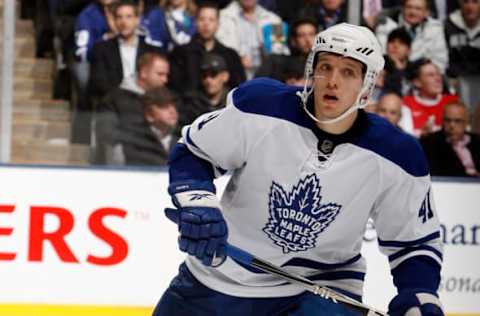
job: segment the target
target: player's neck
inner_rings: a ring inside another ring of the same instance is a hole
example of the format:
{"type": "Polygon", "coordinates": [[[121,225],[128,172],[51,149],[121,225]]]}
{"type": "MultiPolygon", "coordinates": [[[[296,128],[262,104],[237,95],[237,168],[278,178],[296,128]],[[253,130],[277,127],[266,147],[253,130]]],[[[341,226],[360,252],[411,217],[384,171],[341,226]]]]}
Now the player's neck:
{"type": "Polygon", "coordinates": [[[339,135],[344,133],[348,131],[353,125],[358,116],[358,111],[355,111],[343,119],[337,122],[328,124],[329,123],[321,123],[317,122],[317,127],[326,132],[330,134],[339,135]]]}

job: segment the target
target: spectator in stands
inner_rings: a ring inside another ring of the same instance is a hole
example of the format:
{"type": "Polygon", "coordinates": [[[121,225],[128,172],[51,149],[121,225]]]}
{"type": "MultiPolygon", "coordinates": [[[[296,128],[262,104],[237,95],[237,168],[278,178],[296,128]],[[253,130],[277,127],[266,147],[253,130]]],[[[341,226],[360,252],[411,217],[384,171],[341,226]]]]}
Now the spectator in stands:
{"type": "Polygon", "coordinates": [[[211,53],[206,53],[202,59],[200,64],[201,72],[201,88],[195,91],[191,91],[185,94],[183,102],[179,104],[180,119],[179,124],[180,127],[191,124],[199,115],[219,109],[225,106],[227,94],[229,90],[227,83],[229,79],[229,72],[225,61],[222,56],[211,53]]]}
{"type": "Polygon", "coordinates": [[[305,83],[304,67],[305,63],[305,59],[301,56],[295,56],[287,60],[284,69],[283,75],[281,79],[286,84],[294,86],[299,86],[303,87],[305,83]]]}
{"type": "Polygon", "coordinates": [[[53,1],[49,1],[54,34],[53,42],[55,65],[53,98],[58,99],[63,99],[70,100],[71,96],[71,79],[70,68],[72,64],[74,56],[74,38],[75,22],[77,17],[84,8],[90,4],[91,0],[66,0],[64,1],[57,0],[53,1]]]}
{"type": "Polygon", "coordinates": [[[465,104],[473,107],[480,102],[480,26],[480,0],[460,0],[460,9],[449,15],[448,19],[445,23],[445,32],[448,45],[450,62],[448,70],[449,77],[457,78],[459,82],[459,89],[460,95],[465,104]]]}
{"type": "Polygon", "coordinates": [[[167,51],[171,51],[176,46],[189,43],[195,32],[195,23],[194,18],[196,11],[196,6],[193,0],[160,0],[160,6],[152,9],[144,21],[145,25],[153,44],[157,46],[162,47],[167,51]]]}
{"type": "Polygon", "coordinates": [[[386,49],[387,39],[389,33],[393,30],[399,27],[404,27],[410,34],[412,38],[412,43],[409,58],[410,61],[416,60],[420,58],[427,58],[431,60],[438,66],[443,74],[448,64],[448,51],[445,39],[443,26],[441,22],[429,16],[429,0],[404,0],[400,11],[390,16],[385,16],[379,20],[378,24],[375,30],[378,39],[381,45],[386,49]]]}
{"type": "Polygon", "coordinates": [[[90,58],[91,50],[96,42],[112,38],[116,33],[112,11],[112,5],[116,0],[96,0],[85,8],[79,15],[76,21],[75,30],[75,55],[78,61],[88,61],[90,58]]]}
{"type": "Polygon", "coordinates": [[[119,129],[119,142],[113,153],[119,153],[119,157],[113,157],[109,160],[117,160],[120,164],[123,160],[126,165],[140,165],[163,166],[167,164],[168,160],[168,156],[172,148],[177,142],[179,137],[174,132],[178,122],[178,113],[176,107],[176,97],[165,87],[159,87],[148,90],[141,98],[144,119],[141,124],[119,129]]]}
{"type": "Polygon", "coordinates": [[[160,52],[160,48],[147,44],[144,36],[138,35],[139,15],[137,4],[131,0],[120,0],[113,10],[115,28],[118,33],[114,38],[104,41],[95,44],[92,51],[92,64],[90,84],[91,88],[90,90],[93,95],[100,98],[104,96],[107,92],[116,87],[126,78],[135,77],[137,61],[142,54],[148,51],[155,51],[160,52]]]}
{"type": "Polygon", "coordinates": [[[411,48],[411,38],[406,29],[402,27],[394,30],[388,35],[387,48],[385,57],[385,79],[383,91],[394,92],[400,95],[404,95],[408,93],[410,86],[406,77],[406,71],[410,61],[408,60],[411,48]]]}
{"type": "Polygon", "coordinates": [[[139,0],[139,6],[141,6],[143,10],[142,11],[142,15],[145,17],[147,17],[151,11],[153,9],[157,8],[159,5],[159,0],[139,0]]]}
{"type": "Polygon", "coordinates": [[[302,0],[303,1],[279,0],[270,0],[276,3],[272,6],[266,5],[266,1],[258,1],[259,4],[268,10],[273,12],[280,16],[283,21],[289,25],[298,18],[298,13],[302,10],[305,5],[306,1],[302,0]]]}
{"type": "Polygon", "coordinates": [[[401,119],[402,115],[402,99],[398,94],[391,92],[385,94],[380,97],[377,107],[377,114],[382,117],[386,119],[393,125],[399,127],[399,123],[401,119]]]}
{"type": "Polygon", "coordinates": [[[377,22],[377,19],[379,15],[383,8],[381,0],[363,0],[362,3],[362,16],[364,20],[366,25],[371,29],[374,29],[377,22]]]}
{"type": "Polygon", "coordinates": [[[263,33],[264,27],[271,25],[281,25],[282,21],[280,17],[258,5],[256,0],[234,0],[224,9],[220,11],[220,25],[216,35],[219,41],[223,44],[235,50],[239,54],[248,79],[252,78],[258,68],[262,64],[263,42],[263,33]]]}
{"type": "Polygon", "coordinates": [[[106,158],[111,150],[119,141],[118,131],[142,124],[143,120],[143,108],[141,98],[145,91],[155,88],[164,86],[168,83],[169,66],[167,58],[165,56],[152,52],[148,52],[141,56],[138,62],[138,68],[137,77],[133,80],[124,80],[120,86],[110,91],[102,100],[98,105],[97,110],[96,130],[97,148],[95,161],[98,163],[108,163],[106,158]]]}
{"type": "Polygon", "coordinates": [[[316,20],[317,31],[322,31],[329,27],[339,23],[346,22],[347,16],[347,5],[346,1],[342,0],[309,0],[299,12],[299,16],[307,16],[312,18],[316,20]]]}
{"type": "Polygon", "coordinates": [[[444,84],[443,77],[438,66],[428,59],[422,59],[412,64],[412,80],[414,87],[413,93],[403,97],[403,102],[406,107],[402,113],[405,117],[402,121],[402,127],[405,131],[413,134],[418,137],[423,134],[438,131],[442,125],[443,121],[443,110],[445,105],[450,102],[457,101],[457,96],[444,93],[444,84]]]}
{"type": "Polygon", "coordinates": [[[431,16],[443,22],[447,19],[448,15],[459,8],[459,0],[430,0],[431,10],[431,16]]]}
{"type": "Polygon", "coordinates": [[[171,65],[170,87],[175,90],[182,93],[191,90],[198,90],[201,86],[201,74],[200,67],[203,56],[208,53],[213,53],[223,57],[227,65],[229,77],[228,84],[230,88],[236,87],[242,82],[246,80],[245,73],[239,56],[235,50],[225,46],[214,38],[219,26],[219,10],[215,3],[211,2],[204,2],[198,8],[196,18],[196,27],[197,31],[190,43],[176,47],[169,57],[171,65]]]}
{"type": "Polygon", "coordinates": [[[90,144],[91,124],[91,115],[92,107],[88,95],[87,89],[90,76],[90,65],[91,49],[95,43],[113,37],[116,32],[111,11],[111,7],[115,0],[96,0],[82,10],[75,23],[75,45],[74,50],[75,60],[71,66],[74,87],[72,99],[76,102],[73,106],[72,125],[72,143],[79,143],[90,144]]]}
{"type": "Polygon", "coordinates": [[[285,68],[291,59],[303,58],[303,62],[304,64],[313,44],[316,33],[316,22],[314,19],[307,17],[301,17],[293,22],[290,27],[290,31],[289,42],[291,55],[276,54],[272,54],[265,57],[260,67],[256,72],[255,77],[270,77],[279,80],[284,81],[285,68]]]}
{"type": "Polygon", "coordinates": [[[430,174],[434,176],[467,176],[480,177],[480,136],[467,132],[468,120],[468,109],[463,103],[456,102],[445,105],[444,112],[443,129],[435,133],[424,136],[420,140],[430,165],[430,174]]]}

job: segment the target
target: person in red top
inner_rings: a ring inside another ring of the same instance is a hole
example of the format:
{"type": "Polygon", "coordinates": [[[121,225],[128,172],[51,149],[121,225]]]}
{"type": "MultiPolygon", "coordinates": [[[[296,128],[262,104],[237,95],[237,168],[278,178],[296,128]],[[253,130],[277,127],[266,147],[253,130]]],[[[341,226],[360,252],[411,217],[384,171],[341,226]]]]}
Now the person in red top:
{"type": "Polygon", "coordinates": [[[402,110],[402,121],[399,123],[404,130],[418,137],[424,134],[440,130],[443,122],[443,110],[445,105],[451,102],[457,101],[458,96],[444,93],[443,77],[438,67],[428,59],[421,59],[413,64],[412,81],[414,88],[412,94],[403,97],[404,106],[402,110]]]}

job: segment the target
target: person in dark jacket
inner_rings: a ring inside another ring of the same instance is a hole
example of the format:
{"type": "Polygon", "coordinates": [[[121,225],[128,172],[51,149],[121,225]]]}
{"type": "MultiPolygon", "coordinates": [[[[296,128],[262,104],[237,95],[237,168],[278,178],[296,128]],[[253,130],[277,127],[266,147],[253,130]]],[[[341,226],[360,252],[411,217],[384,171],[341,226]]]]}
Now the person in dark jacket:
{"type": "Polygon", "coordinates": [[[307,17],[300,17],[291,24],[289,38],[289,43],[291,54],[289,55],[273,54],[267,56],[257,71],[254,77],[269,77],[277,80],[284,81],[285,73],[292,59],[302,59],[304,64],[312,46],[315,36],[317,32],[316,27],[316,22],[313,18],[307,17]]]}
{"type": "Polygon", "coordinates": [[[115,7],[113,12],[115,25],[118,32],[117,36],[111,39],[97,43],[93,46],[91,68],[90,91],[93,95],[101,98],[110,90],[121,84],[124,78],[135,76],[137,62],[139,57],[146,52],[150,51],[162,53],[161,48],[147,44],[145,37],[138,34],[139,18],[139,11],[136,3],[131,0],[121,0],[115,7]]]}
{"type": "Polygon", "coordinates": [[[177,142],[179,138],[174,132],[178,121],[178,113],[176,107],[176,96],[165,87],[159,87],[148,90],[141,98],[143,108],[144,120],[141,124],[128,127],[120,131],[120,144],[122,148],[125,165],[148,165],[163,166],[167,164],[170,151],[177,142]]]}
{"type": "Polygon", "coordinates": [[[176,47],[170,55],[171,70],[170,87],[180,93],[201,88],[201,75],[200,66],[202,58],[207,52],[216,54],[223,57],[226,62],[229,75],[228,87],[232,88],[237,86],[247,79],[239,56],[234,50],[223,45],[218,41],[214,37],[219,25],[219,10],[215,3],[205,2],[198,7],[196,18],[196,25],[197,31],[190,43],[176,47]]]}
{"type": "Polygon", "coordinates": [[[421,138],[420,140],[430,165],[430,174],[434,176],[473,177],[480,177],[480,136],[467,132],[466,129],[468,125],[468,111],[465,105],[458,102],[445,105],[443,121],[443,129],[439,131],[421,138]]]}
{"type": "Polygon", "coordinates": [[[169,67],[167,59],[163,56],[152,52],[148,52],[141,56],[138,63],[138,71],[136,79],[124,80],[121,86],[112,90],[102,99],[97,108],[96,119],[96,141],[97,147],[95,157],[95,162],[100,164],[107,163],[111,163],[107,159],[111,150],[118,144],[121,138],[119,131],[125,129],[143,124],[144,119],[143,108],[141,99],[146,90],[164,86],[167,84],[168,80],[169,67]]]}
{"type": "Polygon", "coordinates": [[[404,27],[400,27],[390,32],[387,40],[386,55],[384,55],[385,63],[385,80],[383,90],[383,92],[393,92],[401,96],[408,94],[411,88],[407,78],[407,69],[409,69],[410,63],[408,59],[411,49],[412,38],[404,27]]]}
{"type": "Polygon", "coordinates": [[[459,93],[461,98],[466,105],[470,106],[470,110],[474,113],[475,111],[474,107],[480,102],[480,93],[479,95],[480,86],[480,1],[477,0],[473,1],[460,0],[460,9],[450,14],[445,23],[445,35],[449,51],[449,66],[446,72],[450,78],[454,78],[453,82],[458,84],[459,93]]]}
{"type": "Polygon", "coordinates": [[[200,66],[201,70],[201,89],[187,92],[184,96],[183,102],[179,106],[180,118],[179,123],[179,127],[191,124],[197,117],[204,113],[213,111],[225,107],[228,88],[227,84],[229,77],[228,69],[225,60],[221,56],[211,53],[207,53],[202,59],[200,66]]]}
{"type": "Polygon", "coordinates": [[[445,35],[449,51],[449,62],[448,75],[455,77],[461,75],[480,75],[480,45],[480,1],[470,1],[460,0],[461,7],[462,8],[450,14],[445,24],[445,35]]]}
{"type": "Polygon", "coordinates": [[[303,7],[299,12],[299,16],[306,16],[311,17],[315,19],[317,23],[317,31],[322,31],[333,25],[348,21],[347,20],[347,1],[343,0],[308,0],[303,7]]]}

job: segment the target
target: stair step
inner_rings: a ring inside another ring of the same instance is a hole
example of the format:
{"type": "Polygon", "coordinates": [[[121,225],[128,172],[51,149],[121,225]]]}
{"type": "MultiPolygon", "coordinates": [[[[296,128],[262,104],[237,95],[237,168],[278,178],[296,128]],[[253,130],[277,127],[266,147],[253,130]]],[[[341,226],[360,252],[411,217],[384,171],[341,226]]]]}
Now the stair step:
{"type": "MultiPolygon", "coordinates": [[[[32,58],[35,57],[35,52],[36,48],[35,45],[35,41],[33,37],[33,35],[17,34],[15,36],[15,57],[28,57],[32,58]]],[[[3,42],[3,34],[1,31],[2,36],[0,36],[0,42],[3,42]]]]}
{"type": "Polygon", "coordinates": [[[12,146],[12,156],[11,163],[45,164],[56,165],[60,164],[65,165],[85,165],[89,164],[90,150],[89,146],[75,144],[73,145],[66,143],[68,141],[60,139],[57,144],[57,141],[51,142],[34,142],[14,143],[12,146]]]}
{"type": "Polygon", "coordinates": [[[36,49],[35,42],[33,38],[31,37],[25,37],[19,36],[21,37],[16,37],[15,42],[15,56],[18,57],[31,57],[31,58],[35,57],[36,49]]]}
{"type": "Polygon", "coordinates": [[[63,111],[70,111],[70,105],[68,101],[60,100],[54,100],[46,99],[48,100],[37,99],[23,98],[14,98],[13,103],[14,107],[37,108],[40,110],[59,109],[63,111]]]}
{"type": "Polygon", "coordinates": [[[19,97],[29,97],[41,99],[50,99],[52,95],[53,84],[51,81],[33,80],[19,80],[21,81],[14,80],[14,98],[19,97]]]}
{"type": "Polygon", "coordinates": [[[51,78],[54,69],[53,60],[49,59],[45,59],[27,58],[17,57],[15,60],[15,64],[14,71],[16,77],[22,77],[41,78],[46,79],[51,78]]]}
{"type": "Polygon", "coordinates": [[[66,121],[53,121],[39,120],[23,119],[21,120],[14,120],[12,126],[13,142],[20,140],[45,140],[61,138],[68,139],[70,138],[70,122],[66,121]]]}
{"type": "MultiPolygon", "coordinates": [[[[53,77],[55,69],[54,61],[48,58],[40,59],[35,58],[35,50],[34,29],[32,21],[17,19],[15,29],[14,77],[12,139],[12,163],[63,165],[89,165],[90,149],[87,145],[69,144],[71,123],[70,122],[71,110],[68,102],[61,100],[52,100],[53,84],[53,77]]],[[[3,28],[2,12],[0,12],[0,44],[3,39],[2,26],[3,28]]],[[[5,0],[0,0],[0,10],[2,7],[5,0]]]]}
{"type": "MultiPolygon", "coordinates": [[[[21,35],[28,35],[33,37],[34,35],[34,30],[33,21],[31,20],[23,20],[17,19],[16,22],[15,28],[15,32],[16,36],[21,35]]],[[[0,22],[3,23],[3,19],[1,19],[0,22]]]]}
{"type": "MultiPolygon", "coordinates": [[[[15,25],[15,36],[29,36],[33,37],[34,35],[34,30],[33,21],[31,20],[25,20],[17,19],[15,25]]],[[[3,30],[4,21],[3,16],[3,7],[1,13],[0,18],[0,30],[3,30]]]]}
{"type": "Polygon", "coordinates": [[[64,109],[59,107],[59,108],[50,107],[50,108],[33,107],[27,106],[19,106],[18,104],[14,104],[13,109],[13,120],[33,120],[56,121],[61,121],[70,122],[70,111],[64,109]]]}

